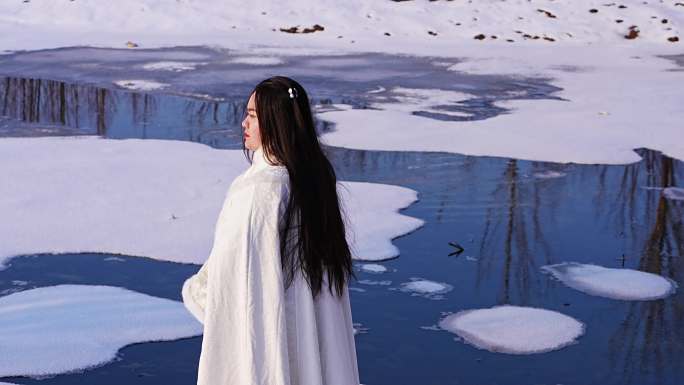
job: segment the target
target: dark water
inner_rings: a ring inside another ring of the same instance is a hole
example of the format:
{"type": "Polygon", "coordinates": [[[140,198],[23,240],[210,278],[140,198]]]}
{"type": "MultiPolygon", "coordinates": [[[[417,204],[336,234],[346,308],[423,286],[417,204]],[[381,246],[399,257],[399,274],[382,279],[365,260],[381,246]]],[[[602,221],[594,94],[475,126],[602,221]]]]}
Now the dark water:
{"type": "MultiPolygon", "coordinates": [[[[560,164],[440,153],[361,151],[328,147],[329,154],[342,180],[398,184],[418,191],[420,200],[401,212],[427,221],[423,228],[394,240],[402,255],[383,264],[391,270],[385,274],[357,273],[359,280],[392,281],[388,286],[353,283],[351,295],[354,319],[368,330],[356,337],[361,379],[366,384],[679,384],[684,373],[684,261],[684,202],[663,199],[657,187],[682,186],[684,171],[683,163],[646,149],[637,150],[643,161],[621,166],[560,164]],[[446,313],[503,304],[531,306],[560,311],[585,323],[587,330],[577,344],[545,354],[513,355],[486,352],[454,339],[455,335],[433,327],[446,313]],[[657,301],[619,301],[589,296],[566,287],[539,271],[542,265],[569,261],[638,269],[671,278],[681,286],[674,295],[657,301]],[[448,283],[455,288],[440,300],[432,300],[395,290],[413,277],[448,283]],[[459,243],[466,251],[449,257],[454,250],[448,242],[459,243]],[[539,178],[550,170],[561,173],[557,178],[539,178]]],[[[194,49],[146,51],[89,50],[87,56],[78,50],[41,51],[0,59],[0,107],[5,120],[0,120],[1,136],[98,134],[113,138],[136,137],[191,140],[222,148],[237,148],[245,96],[255,81],[276,72],[298,75],[317,103],[349,102],[361,109],[373,100],[364,91],[395,86],[462,90],[479,96],[466,107],[474,118],[482,119],[506,112],[491,108],[491,102],[517,91],[529,98],[552,97],[555,89],[542,80],[478,77],[449,72],[425,59],[372,55],[332,58],[289,57],[283,65],[259,69],[244,65],[211,64],[193,74],[160,74],[158,80],[173,84],[167,94],[126,92],[114,89],[109,83],[130,68],[125,78],[138,78],[135,66],[146,60],[200,60],[218,62],[231,53],[194,49]],[[223,101],[210,101],[180,96],[181,92],[208,93],[223,101]],[[92,61],[89,66],[76,66],[83,56],[92,61]],[[37,84],[40,80],[41,93],[26,91],[37,84]],[[60,63],[59,68],[45,65],[48,60],[60,63]],[[74,89],[79,96],[61,97],[74,89]]],[[[0,292],[65,283],[109,284],[179,301],[181,282],[199,267],[124,256],[125,262],[106,261],[107,254],[16,257],[7,270],[0,272],[0,292]],[[12,285],[13,280],[29,282],[23,286],[12,285]]],[[[96,369],[39,380],[23,378],[2,379],[22,384],[120,384],[194,384],[201,337],[171,342],[136,344],[120,350],[118,360],[96,369]]],[[[335,129],[320,122],[319,129],[335,129]]]]}

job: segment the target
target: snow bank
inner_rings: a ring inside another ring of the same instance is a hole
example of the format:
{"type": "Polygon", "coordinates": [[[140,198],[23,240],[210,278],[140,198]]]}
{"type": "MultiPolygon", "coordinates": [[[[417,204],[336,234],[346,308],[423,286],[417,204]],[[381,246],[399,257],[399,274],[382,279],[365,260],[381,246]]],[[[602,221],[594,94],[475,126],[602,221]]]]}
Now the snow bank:
{"type": "MultiPolygon", "coordinates": [[[[378,109],[328,111],[320,116],[337,124],[337,130],[323,135],[329,145],[361,149],[435,151],[559,162],[622,164],[640,160],[633,148],[647,147],[684,160],[684,145],[678,128],[684,114],[679,105],[684,95],[674,63],[654,55],[681,54],[681,43],[667,40],[680,38],[684,17],[682,2],[646,2],[631,0],[614,3],[599,3],[589,0],[559,2],[512,0],[489,2],[407,2],[350,0],[342,3],[334,0],[280,2],[269,0],[247,7],[237,0],[175,1],[149,0],[122,0],[105,4],[96,0],[81,0],[77,2],[33,1],[0,1],[0,49],[31,49],[81,45],[148,48],[162,46],[200,45],[235,50],[235,61],[256,65],[275,65],[288,55],[323,53],[341,55],[353,52],[380,52],[434,56],[436,65],[449,65],[450,70],[476,74],[507,74],[545,78],[564,90],[557,95],[565,100],[509,100],[496,103],[512,112],[481,121],[441,121],[411,114],[416,111],[436,112],[457,118],[466,114],[435,109],[442,101],[453,105],[469,95],[441,90],[394,89],[395,93],[404,94],[393,108],[379,101],[378,109]],[[299,32],[318,24],[324,29],[309,33],[288,33],[280,30],[294,27],[299,32]],[[625,39],[631,30],[639,30],[637,39],[625,39]],[[459,58],[455,64],[442,58],[459,58]]],[[[133,90],[156,89],[164,86],[121,80],[133,90]]]]}
{"type": "Polygon", "coordinates": [[[142,342],[180,339],[202,334],[202,326],[191,316],[180,302],[154,297],[117,287],[80,285],[60,285],[34,289],[0,297],[0,358],[0,377],[19,376],[35,376],[61,373],[103,364],[114,359],[118,350],[126,345],[142,342]]]}
{"type": "Polygon", "coordinates": [[[441,328],[456,334],[475,347],[494,352],[514,354],[521,354],[542,353],[558,349],[574,343],[584,332],[584,324],[570,317],[557,312],[538,308],[505,305],[484,309],[466,310],[447,316],[438,323],[441,328]]]}
{"type": "Polygon", "coordinates": [[[618,268],[608,268],[591,264],[567,263],[542,266],[542,270],[549,273],[566,285],[572,288],[588,294],[621,300],[650,300],[662,298],[671,295],[676,289],[676,283],[661,276],[654,274],[630,269],[618,268]]]}
{"type": "Polygon", "coordinates": [[[643,147],[659,150],[674,158],[684,159],[684,143],[681,139],[680,121],[684,121],[684,110],[680,105],[684,91],[679,85],[680,72],[670,71],[677,68],[674,62],[616,45],[612,47],[565,47],[553,50],[534,49],[523,47],[502,47],[488,57],[469,49],[458,50],[464,59],[449,69],[479,75],[503,74],[547,78],[552,85],[563,88],[555,95],[562,99],[515,99],[499,100],[493,104],[510,111],[488,119],[458,121],[440,120],[415,114],[433,111],[444,105],[456,106],[469,97],[428,90],[423,95],[413,90],[398,100],[399,106],[377,101],[367,109],[342,108],[320,113],[318,117],[336,124],[335,130],[324,133],[321,138],[329,145],[370,150],[438,151],[475,155],[489,155],[541,161],[613,164],[631,163],[641,159],[632,149],[643,147]]]}
{"type": "Polygon", "coordinates": [[[547,47],[586,43],[650,43],[677,45],[667,39],[681,36],[684,13],[676,1],[650,2],[627,0],[616,3],[600,3],[593,0],[577,0],[561,2],[519,0],[443,2],[413,1],[404,2],[351,0],[343,2],[332,0],[307,1],[299,0],[283,3],[273,0],[260,1],[249,6],[238,0],[122,0],[104,3],[98,0],[81,0],[72,2],[52,1],[0,1],[0,49],[29,49],[81,45],[101,45],[124,48],[129,40],[142,47],[165,45],[228,45],[232,48],[268,43],[274,46],[309,46],[315,44],[337,48],[353,47],[362,50],[371,48],[397,52],[446,51],[456,43],[471,42],[481,46],[532,45],[547,47]],[[637,26],[639,36],[633,40],[624,39],[632,26],[637,26]],[[317,24],[324,28],[310,33],[300,33],[306,28],[312,29],[317,24]],[[281,30],[294,27],[298,33],[288,33],[281,30]]]}
{"type": "MultiPolygon", "coordinates": [[[[204,145],[190,142],[140,139],[114,140],[83,136],[79,137],[0,138],[0,180],[8,181],[0,184],[0,213],[0,265],[11,256],[40,253],[96,252],[142,256],[177,262],[203,263],[210,252],[213,240],[213,228],[228,188],[233,179],[249,166],[241,150],[216,150],[204,145]]],[[[372,260],[396,257],[399,252],[390,239],[421,227],[423,221],[396,212],[417,199],[417,192],[403,187],[366,183],[340,182],[340,196],[349,218],[349,238],[355,258],[372,260]]]]}

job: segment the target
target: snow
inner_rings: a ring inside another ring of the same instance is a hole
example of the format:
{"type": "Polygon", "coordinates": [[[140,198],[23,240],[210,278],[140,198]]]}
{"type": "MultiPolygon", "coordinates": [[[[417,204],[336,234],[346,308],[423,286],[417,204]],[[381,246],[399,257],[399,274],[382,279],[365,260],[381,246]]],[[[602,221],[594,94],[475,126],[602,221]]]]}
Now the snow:
{"type": "Polygon", "coordinates": [[[161,83],[149,80],[118,80],[113,82],[116,86],[130,90],[141,91],[150,91],[157,90],[165,88],[169,86],[169,84],[161,83]]]}
{"type": "MultiPolygon", "coordinates": [[[[235,52],[235,60],[253,65],[274,65],[292,55],[345,54],[363,52],[377,52],[431,56],[435,65],[474,75],[497,74],[544,79],[563,90],[557,93],[560,100],[505,100],[494,103],[510,112],[486,120],[446,121],[411,114],[415,111],[434,111],[442,100],[454,105],[469,95],[446,90],[401,88],[390,90],[399,96],[393,106],[378,99],[378,109],[329,111],[318,116],[337,124],[337,130],[325,133],[321,138],[331,145],[358,149],[424,151],[436,151],[557,162],[624,164],[640,160],[633,148],[647,147],[684,160],[684,147],[679,128],[684,112],[679,105],[684,95],[676,63],[655,55],[681,54],[681,42],[671,42],[666,39],[681,36],[684,14],[677,2],[621,1],[628,8],[619,8],[617,4],[583,0],[559,2],[514,0],[483,2],[378,1],[370,3],[359,0],[339,2],[333,0],[280,2],[265,0],[248,7],[236,0],[145,0],[122,0],[105,4],[96,0],[82,0],[70,3],[49,1],[0,2],[0,50],[22,50],[83,45],[124,48],[130,40],[141,48],[198,45],[235,52]],[[280,28],[311,27],[318,23],[324,30],[306,34],[281,32],[280,28]],[[633,40],[624,39],[632,25],[639,27],[639,37],[633,40]],[[485,34],[485,40],[473,39],[477,34],[485,34]]],[[[163,84],[143,79],[130,83],[135,90],[156,89],[163,84]]],[[[464,113],[437,110],[456,119],[464,113]]]]}
{"type": "MultiPolygon", "coordinates": [[[[551,79],[550,83],[563,89],[553,95],[563,99],[511,99],[495,101],[494,105],[510,111],[488,119],[459,121],[439,120],[413,113],[443,104],[441,97],[404,99],[404,104],[393,106],[383,103],[371,103],[368,109],[343,108],[320,113],[319,117],[336,125],[335,130],[324,133],[321,138],[329,145],[370,150],[438,151],[485,156],[497,156],[540,161],[613,164],[627,164],[641,159],[632,149],[643,147],[659,150],[674,158],[684,159],[684,143],[681,139],[680,123],[684,118],[684,111],[679,105],[684,93],[677,80],[681,74],[670,70],[677,68],[672,61],[650,56],[638,56],[635,51],[618,47],[593,47],[566,47],[552,51],[519,47],[501,47],[494,56],[488,58],[467,49],[459,51],[467,58],[449,68],[456,71],[477,75],[509,74],[520,77],[531,76],[551,79]],[[648,127],[648,134],[644,134],[643,127],[648,127]]],[[[458,101],[456,95],[449,100],[458,101]]]]}
{"type": "Polygon", "coordinates": [[[542,271],[548,272],[567,286],[588,294],[620,300],[652,300],[666,297],[675,292],[677,286],[675,282],[655,274],[624,268],[608,268],[592,264],[584,264],[567,262],[558,264],[542,266],[542,271]]]}
{"type": "Polygon", "coordinates": [[[453,289],[453,286],[446,283],[437,282],[420,278],[412,277],[409,282],[402,283],[400,286],[400,291],[408,292],[415,296],[422,296],[431,299],[441,299],[445,298],[440,294],[445,294],[453,289]]]}
{"type": "Polygon", "coordinates": [[[365,272],[372,273],[383,273],[387,271],[387,269],[385,266],[377,264],[362,264],[361,266],[361,270],[365,272]]]}
{"type": "MultiPolygon", "coordinates": [[[[64,253],[93,252],[139,256],[184,263],[203,263],[212,248],[214,225],[229,186],[233,179],[249,166],[241,150],[217,150],[202,144],[181,141],[138,139],[116,140],[85,136],[74,137],[0,138],[0,180],[10,182],[0,184],[0,213],[0,266],[11,256],[44,253],[64,253]]],[[[340,182],[338,186],[349,225],[349,239],[355,259],[377,260],[395,257],[400,251],[392,244],[391,239],[421,227],[424,221],[396,212],[417,200],[417,192],[403,187],[370,183],[340,182]]]]}
{"type": "Polygon", "coordinates": [[[168,61],[163,61],[159,62],[154,62],[143,64],[142,68],[147,70],[154,71],[161,70],[165,71],[178,72],[194,70],[199,66],[205,65],[208,63],[196,62],[190,62],[168,61]]]}
{"type": "Polygon", "coordinates": [[[547,171],[537,172],[532,175],[536,178],[543,179],[549,179],[560,178],[566,176],[566,173],[557,171],[549,170],[545,170],[547,171]]]}
{"type": "Polygon", "coordinates": [[[682,201],[684,201],[684,188],[676,187],[668,187],[664,189],[663,190],[662,194],[668,199],[682,201]]]}
{"type": "Polygon", "coordinates": [[[281,58],[275,57],[270,57],[248,56],[238,57],[229,60],[233,63],[246,64],[262,66],[275,65],[281,64],[284,62],[281,58]]]}
{"type": "Polygon", "coordinates": [[[677,45],[667,41],[667,37],[680,36],[684,16],[674,0],[662,3],[631,0],[620,1],[628,8],[621,9],[615,4],[605,5],[594,0],[577,0],[562,2],[515,0],[479,2],[438,2],[416,1],[405,2],[349,0],[342,3],[334,0],[307,1],[299,0],[288,2],[286,7],[274,0],[257,2],[246,8],[240,0],[145,0],[121,0],[105,4],[97,0],[81,0],[74,2],[40,1],[0,1],[0,49],[31,49],[71,45],[99,45],[125,47],[128,40],[145,47],[168,44],[181,45],[197,44],[220,45],[231,44],[231,48],[269,43],[275,46],[298,46],[314,44],[338,47],[353,46],[359,49],[404,49],[410,52],[431,49],[427,45],[436,45],[441,51],[457,42],[477,43],[481,46],[530,45],[547,47],[586,43],[616,43],[677,45]],[[325,30],[306,34],[281,32],[279,28],[323,26],[325,30]],[[630,25],[637,25],[640,32],[638,39],[627,41],[624,37],[630,25]],[[485,40],[474,40],[477,34],[486,34],[485,40]],[[590,8],[598,8],[598,13],[589,13],[590,8]],[[555,18],[543,13],[540,9],[550,12],[555,18]],[[554,38],[555,42],[547,41],[544,37],[554,38]],[[21,41],[11,36],[24,36],[21,41]]]}
{"type": "Polygon", "coordinates": [[[62,373],[104,364],[114,359],[118,350],[126,345],[142,342],[172,340],[202,335],[202,325],[191,316],[180,302],[154,297],[117,287],[81,285],[58,285],[19,292],[0,298],[0,356],[0,377],[19,376],[36,376],[62,373]]]}
{"type": "Polygon", "coordinates": [[[514,354],[523,354],[542,353],[558,349],[574,343],[584,332],[585,328],[584,324],[573,318],[555,311],[536,308],[507,305],[503,305],[485,309],[464,310],[446,317],[438,323],[441,328],[456,334],[466,342],[478,348],[494,352],[514,354]]]}

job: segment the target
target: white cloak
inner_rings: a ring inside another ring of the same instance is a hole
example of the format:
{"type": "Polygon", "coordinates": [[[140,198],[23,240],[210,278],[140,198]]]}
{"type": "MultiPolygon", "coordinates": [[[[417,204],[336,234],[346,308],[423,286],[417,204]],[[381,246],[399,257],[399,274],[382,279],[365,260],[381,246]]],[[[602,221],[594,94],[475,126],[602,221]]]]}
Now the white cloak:
{"type": "Polygon", "coordinates": [[[354,337],[348,290],[346,286],[342,297],[333,296],[328,290],[326,279],[319,295],[314,299],[307,283],[299,271],[291,286],[285,291],[280,258],[278,225],[286,207],[289,191],[289,176],[285,167],[268,164],[261,149],[255,152],[252,166],[232,182],[217,221],[211,253],[199,272],[186,280],[182,289],[183,300],[187,308],[205,326],[198,371],[197,385],[358,385],[359,381],[354,337]]]}

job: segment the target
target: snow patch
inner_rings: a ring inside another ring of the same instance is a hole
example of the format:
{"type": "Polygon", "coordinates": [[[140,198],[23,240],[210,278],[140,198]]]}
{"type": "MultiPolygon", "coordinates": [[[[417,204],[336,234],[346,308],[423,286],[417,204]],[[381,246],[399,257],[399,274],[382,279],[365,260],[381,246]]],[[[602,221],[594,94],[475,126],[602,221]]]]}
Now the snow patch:
{"type": "Polygon", "coordinates": [[[536,172],[532,175],[536,178],[543,179],[550,179],[559,178],[563,177],[567,175],[566,173],[557,171],[549,170],[545,170],[547,171],[536,172]]]}
{"type": "Polygon", "coordinates": [[[410,293],[413,296],[420,296],[431,299],[444,299],[442,295],[452,290],[453,286],[448,284],[419,278],[412,277],[409,282],[402,283],[399,290],[410,293]]]}
{"type": "Polygon", "coordinates": [[[538,308],[504,305],[485,309],[466,310],[447,316],[438,323],[441,328],[456,334],[466,342],[478,348],[494,352],[513,354],[523,354],[542,353],[558,349],[574,343],[585,331],[584,324],[573,318],[557,312],[538,308]]]}
{"type": "Polygon", "coordinates": [[[260,66],[279,65],[284,63],[283,59],[276,57],[254,56],[244,56],[240,57],[237,57],[230,60],[231,63],[242,64],[247,64],[260,66]]]}
{"type": "Polygon", "coordinates": [[[169,84],[148,80],[119,80],[112,82],[116,85],[122,88],[130,90],[141,91],[150,91],[163,89],[169,87],[169,84]]]}
{"type": "Polygon", "coordinates": [[[153,71],[161,70],[163,71],[180,72],[194,70],[199,66],[206,65],[206,62],[190,62],[168,61],[162,61],[160,62],[155,62],[147,63],[142,66],[143,69],[153,71]]]}
{"type": "Polygon", "coordinates": [[[58,374],[103,364],[114,359],[118,350],[127,345],[140,342],[173,340],[202,334],[202,325],[195,320],[180,302],[154,297],[117,287],[81,285],[59,285],[33,289],[13,294],[0,298],[0,358],[0,377],[19,376],[34,376],[58,374]]]}
{"type": "Polygon", "coordinates": [[[387,269],[385,266],[377,264],[362,264],[361,266],[361,270],[365,272],[374,273],[383,273],[387,271],[387,269]]]}
{"type": "Polygon", "coordinates": [[[677,286],[674,281],[655,274],[631,269],[619,268],[608,268],[591,264],[583,264],[571,262],[542,266],[541,270],[551,274],[557,279],[569,287],[583,292],[592,295],[621,300],[652,300],[666,297],[675,292],[677,286]]]}
{"type": "MultiPolygon", "coordinates": [[[[202,144],[169,140],[132,139],[118,140],[87,136],[74,137],[0,138],[0,180],[12,182],[0,184],[0,254],[0,265],[12,256],[46,253],[69,253],[92,252],[148,257],[182,263],[203,263],[211,252],[215,222],[232,180],[249,166],[241,150],[217,150],[202,144]]],[[[403,187],[371,183],[339,182],[338,189],[349,231],[348,238],[355,260],[378,260],[396,257],[399,252],[392,239],[421,227],[424,221],[396,212],[418,199],[416,191],[403,187]]]]}

